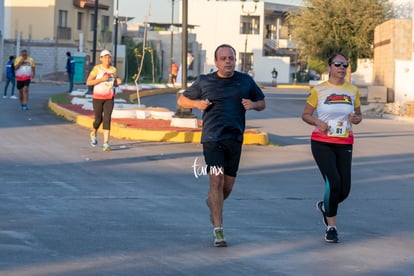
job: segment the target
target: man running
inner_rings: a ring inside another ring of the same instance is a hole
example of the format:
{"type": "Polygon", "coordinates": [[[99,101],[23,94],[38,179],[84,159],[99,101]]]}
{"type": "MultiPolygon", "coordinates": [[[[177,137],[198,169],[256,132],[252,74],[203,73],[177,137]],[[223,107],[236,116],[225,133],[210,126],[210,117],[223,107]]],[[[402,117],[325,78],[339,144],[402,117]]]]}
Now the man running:
{"type": "Polygon", "coordinates": [[[217,247],[227,247],[222,225],[222,217],[224,200],[230,195],[236,178],[242,149],[246,110],[253,110],[260,111],[265,109],[264,94],[254,81],[249,75],[235,71],[236,61],[236,51],[231,45],[221,44],[215,51],[215,64],[218,70],[212,73],[200,76],[178,99],[178,104],[185,108],[197,108],[203,111],[203,127],[201,140],[205,160],[209,174],[210,187],[207,200],[207,204],[210,209],[213,226],[214,241],[213,245],[217,247]]]}

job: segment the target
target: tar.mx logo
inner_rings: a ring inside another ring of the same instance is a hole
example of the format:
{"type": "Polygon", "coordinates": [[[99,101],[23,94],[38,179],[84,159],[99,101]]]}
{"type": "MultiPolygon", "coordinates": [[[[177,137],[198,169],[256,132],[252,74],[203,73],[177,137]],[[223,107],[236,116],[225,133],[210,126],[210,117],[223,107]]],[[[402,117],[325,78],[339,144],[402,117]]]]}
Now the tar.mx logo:
{"type": "Polygon", "coordinates": [[[211,166],[209,168],[209,172],[208,169],[208,165],[204,165],[200,164],[197,163],[198,159],[199,158],[195,158],[195,160],[193,166],[192,166],[195,178],[197,178],[200,176],[210,175],[214,175],[216,176],[224,174],[223,167],[211,166]]]}

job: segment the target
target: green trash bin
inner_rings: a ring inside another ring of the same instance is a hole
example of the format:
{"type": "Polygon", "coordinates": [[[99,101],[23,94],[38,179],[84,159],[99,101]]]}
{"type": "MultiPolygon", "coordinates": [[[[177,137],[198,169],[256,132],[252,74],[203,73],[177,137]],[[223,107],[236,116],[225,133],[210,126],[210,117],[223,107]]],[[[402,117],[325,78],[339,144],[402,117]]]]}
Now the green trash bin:
{"type": "Polygon", "coordinates": [[[84,84],[86,81],[87,77],[89,73],[90,56],[85,53],[73,53],[72,56],[75,62],[74,83],[80,83],[84,84]]]}

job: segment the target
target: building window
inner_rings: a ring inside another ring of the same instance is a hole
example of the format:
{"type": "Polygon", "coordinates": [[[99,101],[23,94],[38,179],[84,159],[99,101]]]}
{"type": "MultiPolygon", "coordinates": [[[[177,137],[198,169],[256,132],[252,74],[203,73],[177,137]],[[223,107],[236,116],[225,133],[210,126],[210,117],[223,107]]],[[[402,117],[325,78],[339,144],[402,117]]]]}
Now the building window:
{"type": "Polygon", "coordinates": [[[246,73],[247,73],[253,69],[252,64],[253,66],[253,53],[248,53],[242,52],[240,53],[239,54],[239,59],[241,63],[240,66],[240,71],[246,73]]]}
{"type": "Polygon", "coordinates": [[[95,23],[94,25],[95,19],[95,15],[93,14],[91,14],[90,19],[91,19],[90,22],[90,30],[93,31],[94,31],[94,29],[95,23]]]}
{"type": "Polygon", "coordinates": [[[59,16],[58,27],[67,27],[67,22],[68,12],[64,10],[59,10],[59,16]]]}
{"type": "Polygon", "coordinates": [[[105,31],[110,30],[109,25],[109,21],[110,17],[105,15],[103,15],[102,18],[102,23],[101,25],[102,29],[100,30],[105,31]]]}
{"type": "Polygon", "coordinates": [[[102,22],[101,23],[101,41],[105,43],[111,43],[112,41],[112,34],[109,23],[110,17],[105,15],[104,14],[101,18],[102,22]]]}
{"type": "Polygon", "coordinates": [[[79,12],[78,11],[77,22],[77,30],[82,30],[83,17],[83,13],[79,12]]]}
{"type": "Polygon", "coordinates": [[[244,16],[244,15],[240,17],[240,34],[259,34],[260,24],[260,16],[244,16]]]}
{"type": "Polygon", "coordinates": [[[265,37],[267,39],[276,39],[276,25],[272,24],[266,24],[265,29],[266,30],[265,37]]]}

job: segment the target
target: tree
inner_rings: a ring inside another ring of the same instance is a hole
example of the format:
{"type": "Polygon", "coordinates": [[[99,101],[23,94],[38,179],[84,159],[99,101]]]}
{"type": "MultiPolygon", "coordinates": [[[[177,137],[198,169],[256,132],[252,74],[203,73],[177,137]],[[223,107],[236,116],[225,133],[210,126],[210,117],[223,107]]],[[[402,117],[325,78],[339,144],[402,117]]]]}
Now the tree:
{"type": "MultiPolygon", "coordinates": [[[[292,29],[293,38],[298,42],[298,47],[301,53],[302,57],[306,57],[316,60],[326,61],[328,57],[337,52],[341,52],[347,56],[352,67],[352,72],[356,69],[355,66],[357,58],[371,58],[373,53],[372,49],[374,38],[374,28],[392,17],[392,7],[388,0],[304,0],[304,7],[299,10],[299,12],[290,14],[288,19],[293,28],[292,29]]],[[[351,70],[351,66],[347,69],[351,70]]]]}
{"type": "Polygon", "coordinates": [[[323,61],[319,59],[315,59],[314,57],[309,57],[307,63],[309,67],[310,68],[316,71],[319,75],[320,76],[325,72],[327,68],[326,61],[323,61]]]}
{"type": "MultiPolygon", "coordinates": [[[[154,49],[156,49],[155,42],[149,40],[148,45],[151,46],[146,48],[146,53],[150,54],[145,54],[140,75],[139,83],[147,81],[151,82],[158,82],[162,79],[161,65],[161,61],[158,52],[154,49]]],[[[142,56],[143,42],[135,43],[133,39],[129,38],[124,38],[123,43],[126,47],[126,68],[126,82],[134,82],[140,69],[141,60],[142,56]]]]}

